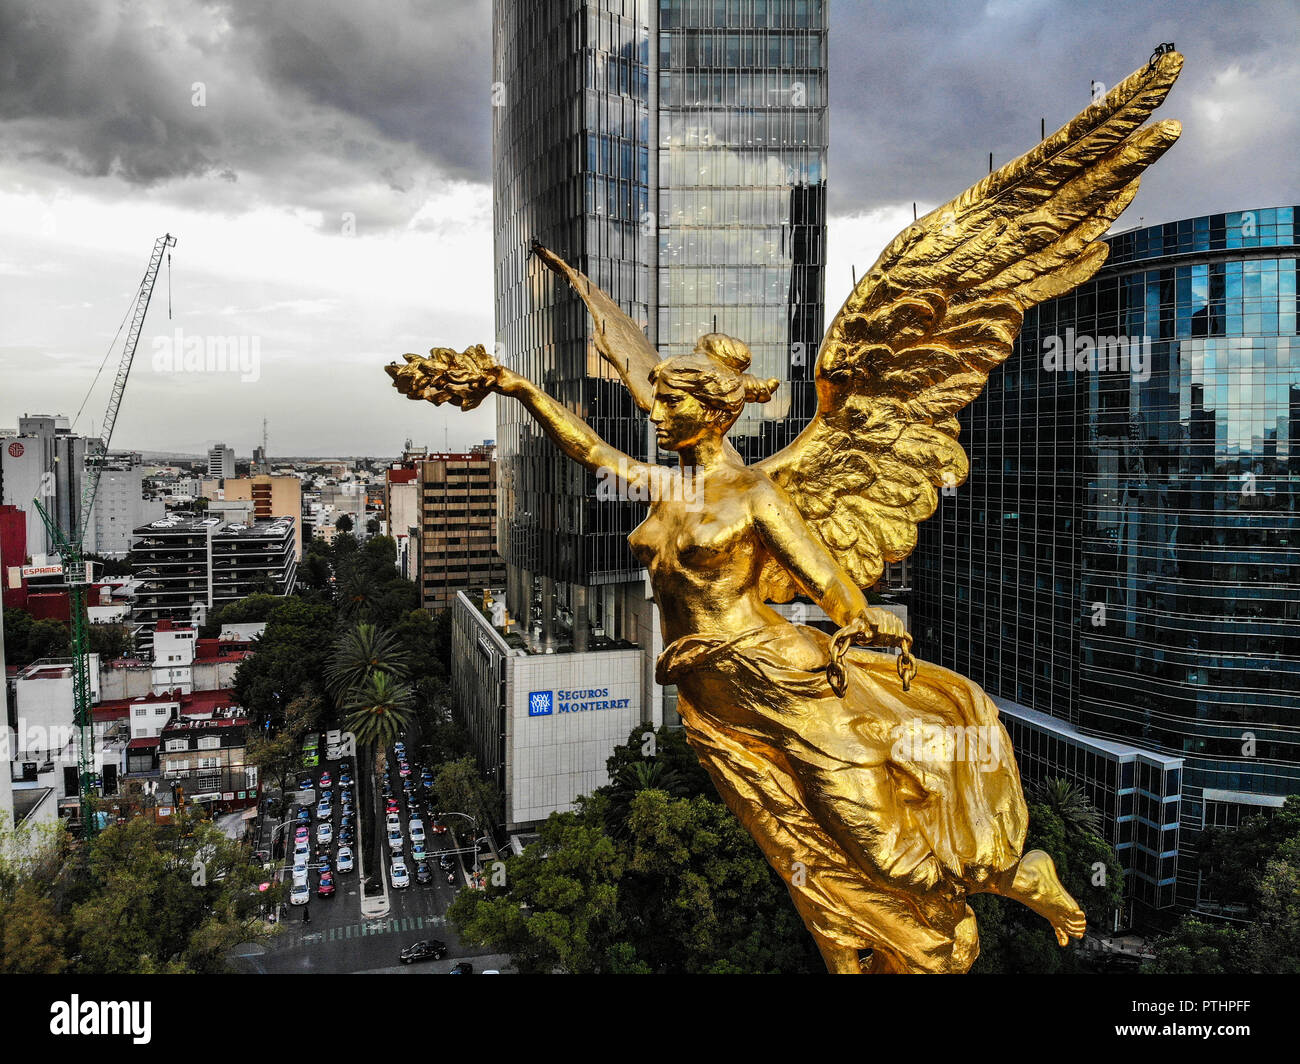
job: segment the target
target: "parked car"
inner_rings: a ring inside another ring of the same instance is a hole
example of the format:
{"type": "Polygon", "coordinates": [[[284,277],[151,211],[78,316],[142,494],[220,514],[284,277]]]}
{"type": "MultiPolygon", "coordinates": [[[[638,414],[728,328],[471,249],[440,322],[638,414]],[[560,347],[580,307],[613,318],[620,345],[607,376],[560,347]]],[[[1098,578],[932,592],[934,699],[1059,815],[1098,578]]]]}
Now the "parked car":
{"type": "Polygon", "coordinates": [[[473,968],[471,962],[463,961],[455,965],[448,974],[455,974],[460,975],[473,974],[473,968]]]}
{"type": "Polygon", "coordinates": [[[337,870],[341,873],[350,872],[354,870],[354,860],[352,852],[349,847],[341,845],[337,852],[337,870]]]}
{"type": "Polygon", "coordinates": [[[436,940],[423,940],[415,943],[403,949],[399,955],[399,961],[404,964],[443,959],[446,954],[446,947],[443,942],[436,940]]]}

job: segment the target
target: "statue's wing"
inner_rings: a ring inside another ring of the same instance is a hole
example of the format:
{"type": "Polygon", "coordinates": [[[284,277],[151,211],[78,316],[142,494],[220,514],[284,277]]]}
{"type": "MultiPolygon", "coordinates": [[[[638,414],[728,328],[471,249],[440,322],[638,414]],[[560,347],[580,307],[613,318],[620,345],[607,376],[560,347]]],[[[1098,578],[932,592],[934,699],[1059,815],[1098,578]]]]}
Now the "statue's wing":
{"type": "Polygon", "coordinates": [[[530,250],[549,268],[566,279],[586,305],[593,320],[593,334],[598,351],[621,377],[637,405],[644,411],[650,412],[653,401],[653,387],[649,381],[649,373],[659,361],[659,356],[640,326],[627,315],[609,295],[557,255],[535,241],[530,250]]]}
{"type": "MultiPolygon", "coordinates": [[[[1027,307],[1064,293],[1091,277],[1107,258],[1107,246],[1097,241],[1137,192],[1140,174],[1178,139],[1180,124],[1170,120],[1139,128],[1169,91],[1182,66],[1182,56],[1171,51],[1157,57],[1032,150],[902,231],[861,279],[829,327],[815,367],[820,411],[794,442],[759,465],[791,496],[811,527],[862,588],[877,582],[887,561],[901,560],[915,547],[918,524],[935,512],[938,488],[963,482],[969,469],[955,414],[979,395],[991,370],[1008,356],[1027,307]]],[[[773,561],[764,570],[759,590],[773,601],[788,601],[797,591],[792,578],[773,561]]]]}

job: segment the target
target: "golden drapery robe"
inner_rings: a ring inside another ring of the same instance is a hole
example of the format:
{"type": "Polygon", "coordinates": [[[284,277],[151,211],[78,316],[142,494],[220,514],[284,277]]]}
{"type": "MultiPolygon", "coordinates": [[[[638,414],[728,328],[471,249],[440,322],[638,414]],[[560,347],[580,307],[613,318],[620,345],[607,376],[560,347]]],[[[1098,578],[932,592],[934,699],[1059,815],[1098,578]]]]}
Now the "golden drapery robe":
{"type": "Polygon", "coordinates": [[[1028,816],[1010,742],[991,700],[974,682],[948,670],[920,660],[909,691],[903,692],[892,655],[853,649],[844,657],[849,686],[843,700],[833,694],[824,671],[804,671],[788,664],[806,657],[811,639],[829,661],[830,638],[816,629],[779,623],[727,637],[692,635],[673,641],[657,660],[657,680],[679,686],[678,710],[690,740],[725,802],[755,839],[789,889],[802,918],[814,934],[844,948],[872,951],[871,969],[878,971],[966,972],[978,954],[977,925],[965,897],[1016,866],[1024,841],[1028,816]]]}

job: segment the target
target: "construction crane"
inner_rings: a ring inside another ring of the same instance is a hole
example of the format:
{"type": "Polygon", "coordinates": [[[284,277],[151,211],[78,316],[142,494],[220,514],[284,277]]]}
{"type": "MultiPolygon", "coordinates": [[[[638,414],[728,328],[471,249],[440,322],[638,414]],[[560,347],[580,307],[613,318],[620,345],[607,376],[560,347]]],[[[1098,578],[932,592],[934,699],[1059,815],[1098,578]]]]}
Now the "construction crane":
{"type": "Polygon", "coordinates": [[[102,420],[97,459],[93,464],[87,462],[82,496],[79,509],[68,508],[69,528],[62,530],[38,498],[33,500],[56,552],[61,556],[64,578],[68,587],[73,666],[74,718],[77,731],[79,798],[83,838],[89,839],[97,833],[98,825],[94,807],[97,796],[93,757],[92,696],[89,671],[90,656],[86,601],[89,584],[87,566],[84,556],[84,540],[126,384],[163,256],[177,241],[169,233],[155,241],[148,266],[137,290],[128,331],[105,415],[102,420]]]}

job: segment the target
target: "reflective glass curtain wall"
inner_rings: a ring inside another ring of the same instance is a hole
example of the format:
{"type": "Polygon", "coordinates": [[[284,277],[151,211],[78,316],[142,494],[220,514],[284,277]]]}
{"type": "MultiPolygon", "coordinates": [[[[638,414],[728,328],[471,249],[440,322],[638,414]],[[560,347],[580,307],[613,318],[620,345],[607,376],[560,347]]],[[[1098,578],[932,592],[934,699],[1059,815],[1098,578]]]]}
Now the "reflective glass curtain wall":
{"type": "MultiPolygon", "coordinates": [[[[769,405],[752,408],[732,436],[737,448],[751,461],[782,446],[806,423],[816,404],[810,376],[822,330],[825,221],[827,5],[819,0],[500,0],[494,5],[493,144],[497,338],[502,359],[580,415],[609,442],[637,458],[647,457],[646,420],[593,350],[583,304],[526,254],[534,237],[559,252],[616,298],[666,356],[690,349],[701,334],[718,328],[751,344],[755,375],[778,377],[784,384],[769,405]]],[[[625,538],[645,514],[642,504],[597,501],[594,477],[561,456],[516,403],[498,402],[500,481],[499,545],[509,565],[566,583],[605,584],[641,578],[625,538]]]]}
{"type": "Polygon", "coordinates": [[[827,4],[806,0],[660,0],[658,34],[658,284],[657,346],[665,357],[690,351],[701,335],[717,330],[746,340],[754,354],[752,373],[784,382],[771,402],[750,408],[732,432],[732,442],[747,460],[757,460],[786,445],[816,411],[812,371],[823,325],[827,147],[827,4]]]}
{"type": "MultiPolygon", "coordinates": [[[[1016,349],[962,419],[962,440],[973,462],[970,480],[923,526],[916,555],[914,632],[923,655],[971,676],[993,693],[1069,721],[1080,729],[1185,758],[1181,839],[1189,857],[1203,820],[1202,789],[1272,797],[1300,791],[1300,342],[1297,338],[1295,207],[1282,207],[1201,217],[1113,236],[1109,263],[1091,283],[1028,312],[1016,349]],[[1059,346],[1076,367],[1048,373],[1043,358],[1059,346]],[[1077,366],[1091,345],[1106,355],[1101,367],[1077,366]]],[[[1179,901],[1195,897],[1193,861],[1179,861],[1179,901]]]]}
{"type": "MultiPolygon", "coordinates": [[[[642,219],[648,210],[648,66],[650,29],[648,0],[518,0],[494,3],[493,162],[497,340],[501,359],[583,418],[604,439],[634,457],[645,459],[644,415],[635,408],[621,382],[594,355],[585,308],[574,294],[528,255],[534,238],[555,250],[612,295],[635,320],[648,321],[649,239],[642,219]]],[[[560,454],[518,403],[498,402],[498,439],[501,479],[499,545],[508,564],[564,582],[602,582],[636,573],[624,540],[640,519],[638,504],[596,501],[594,477],[560,454]]]]}

